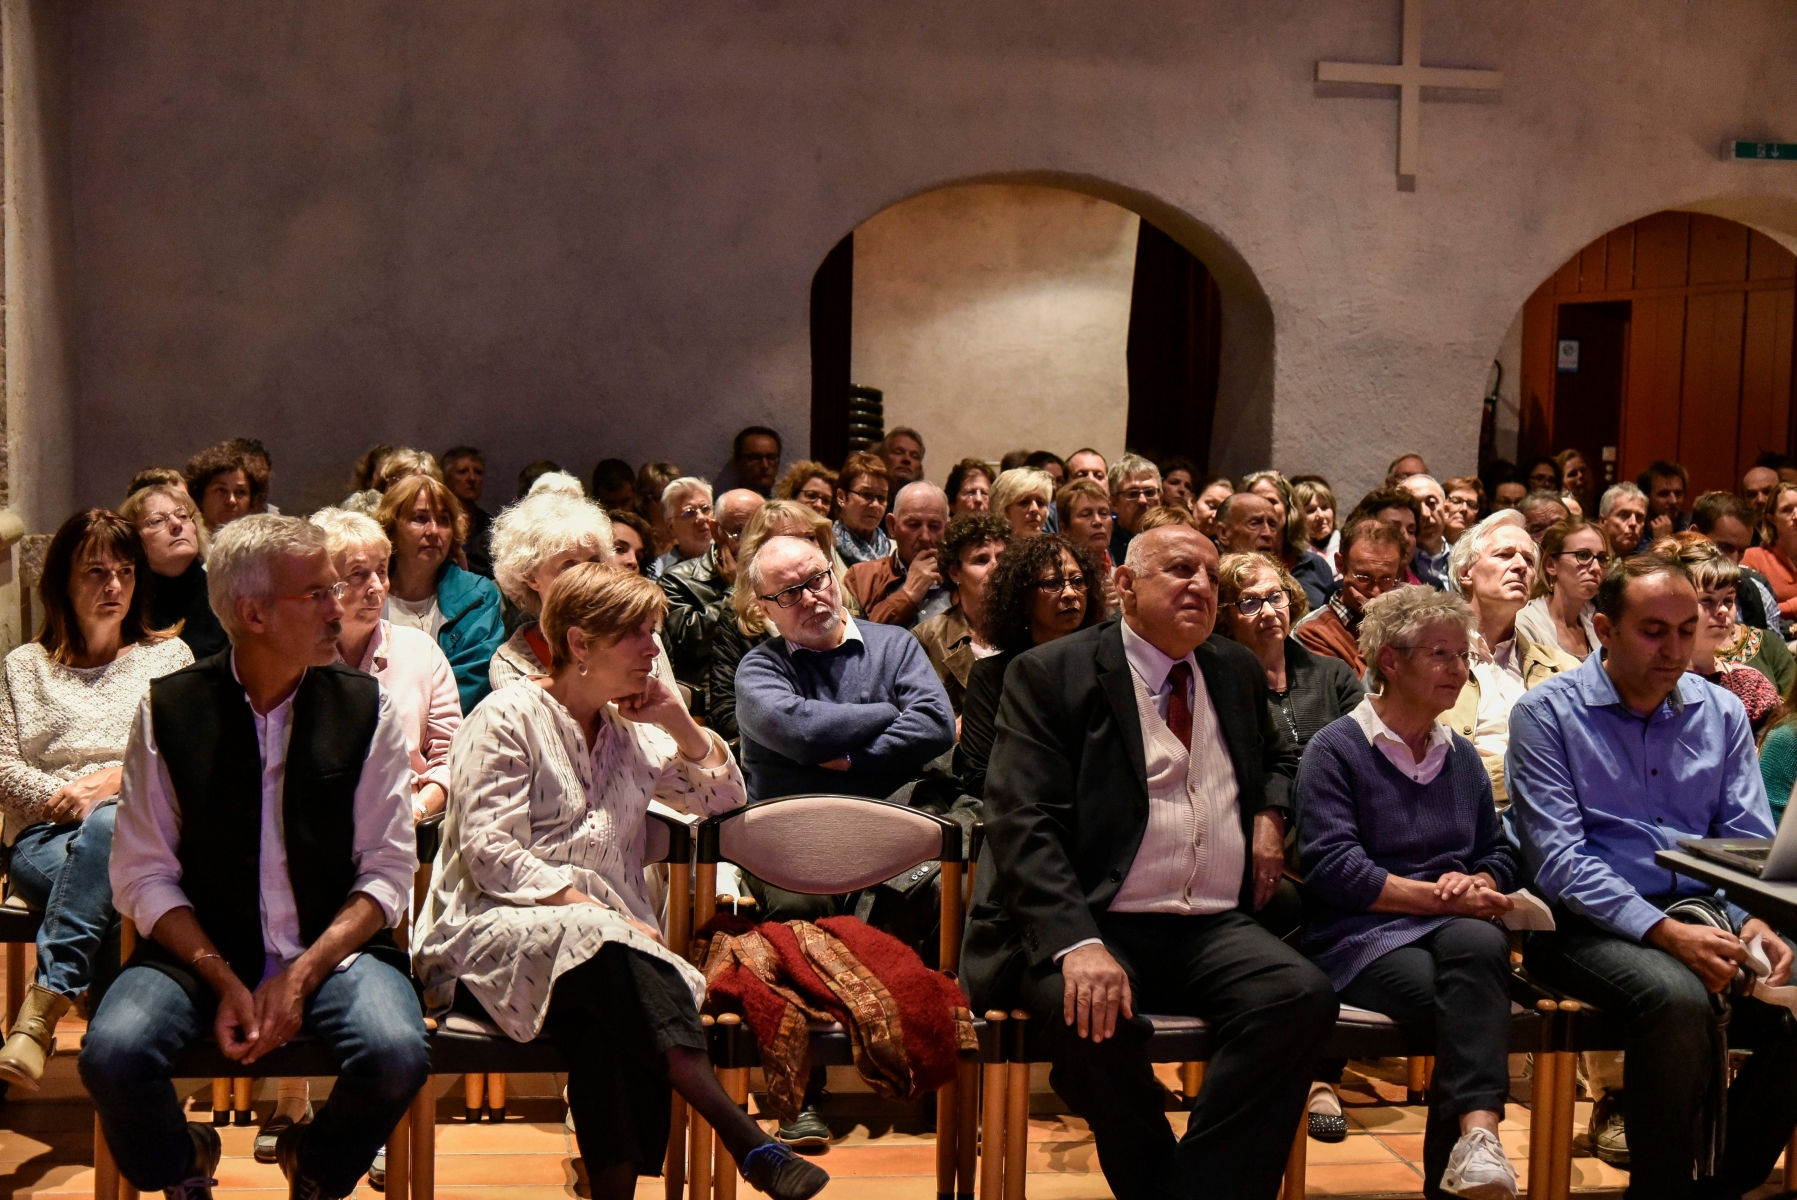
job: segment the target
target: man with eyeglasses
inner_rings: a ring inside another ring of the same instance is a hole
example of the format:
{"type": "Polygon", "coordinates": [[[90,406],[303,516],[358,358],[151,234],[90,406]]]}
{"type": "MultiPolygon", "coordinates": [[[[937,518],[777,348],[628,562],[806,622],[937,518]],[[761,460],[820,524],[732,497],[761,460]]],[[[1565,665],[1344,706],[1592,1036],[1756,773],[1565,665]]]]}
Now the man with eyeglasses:
{"type": "Polygon", "coordinates": [[[1160,503],[1161,477],[1158,469],[1153,462],[1132,453],[1126,453],[1108,468],[1107,482],[1116,518],[1110,548],[1112,562],[1120,564],[1125,560],[1129,543],[1135,535],[1145,514],[1160,503]]]}
{"type": "Polygon", "coordinates": [[[740,430],[733,439],[731,462],[717,486],[728,489],[737,488],[752,491],[765,499],[770,497],[778,477],[783,448],[779,432],[765,426],[753,425],[740,430]]]}
{"type": "Polygon", "coordinates": [[[714,536],[705,554],[675,564],[657,579],[669,603],[662,630],[676,679],[692,690],[691,713],[703,719],[708,713],[713,640],[719,623],[729,608],[729,593],[736,576],[735,554],[742,532],[751,517],[766,501],[759,493],[748,489],[734,489],[719,496],[711,524],[714,536]]]}
{"type": "Polygon", "coordinates": [[[1535,575],[1537,547],[1519,511],[1505,508],[1481,521],[1456,542],[1449,563],[1449,587],[1469,602],[1479,627],[1471,641],[1472,671],[1454,708],[1440,717],[1441,722],[1474,743],[1491,777],[1495,804],[1501,813],[1510,804],[1504,780],[1504,757],[1508,746],[1510,710],[1527,690],[1560,673],[1578,667],[1578,661],[1554,643],[1532,641],[1516,624],[1517,615],[1528,602],[1535,575]]]}
{"type": "Polygon", "coordinates": [[[409,912],[416,861],[407,741],[394,706],[377,680],[336,662],[343,596],[322,529],[290,517],[251,514],[221,530],[209,560],[211,602],[231,640],[231,650],[154,682],[140,708],[125,758],[111,864],[115,906],[140,931],[136,951],[93,1014],[78,1065],[121,1173],[138,1189],[196,1200],[211,1194],[221,1143],[210,1125],[188,1123],[170,1079],[171,1066],[194,1040],[210,1033],[226,1056],[249,1067],[303,1030],[327,1044],[342,1066],[329,1100],[311,1122],[286,1128],[276,1152],[295,1198],[349,1196],[429,1072],[423,1016],[392,933],[409,912]]]}
{"type": "Polygon", "coordinates": [[[844,583],[870,621],[912,629],[919,621],[946,611],[953,601],[953,588],[945,581],[938,554],[949,520],[949,504],[945,492],[932,483],[921,481],[908,484],[900,490],[885,523],[895,547],[892,553],[880,559],[855,565],[847,571],[844,583]]]}
{"type": "MultiPolygon", "coordinates": [[[[773,636],[743,655],[735,680],[741,763],[751,801],[805,793],[844,794],[885,800],[918,777],[927,763],[952,748],[955,740],[955,716],[946,691],[917,638],[898,626],[856,621],[845,610],[832,564],[811,539],[783,536],[768,539],[742,568],[773,636]]],[[[812,896],[789,892],[744,875],[764,921],[813,920],[853,912],[909,944],[934,964],[940,903],[930,885],[899,892],[887,886],[848,896],[812,896]]],[[[824,1081],[821,1067],[811,1077],[801,1112],[775,1134],[787,1144],[823,1147],[830,1132],[818,1112],[824,1081]]]]}
{"type": "Polygon", "coordinates": [[[1294,626],[1292,634],[1311,653],[1343,660],[1358,677],[1364,676],[1367,665],[1359,650],[1358,635],[1365,604],[1402,584],[1404,544],[1401,534],[1392,524],[1367,515],[1348,522],[1342,530],[1335,565],[1341,576],[1341,588],[1323,605],[1294,626]]]}

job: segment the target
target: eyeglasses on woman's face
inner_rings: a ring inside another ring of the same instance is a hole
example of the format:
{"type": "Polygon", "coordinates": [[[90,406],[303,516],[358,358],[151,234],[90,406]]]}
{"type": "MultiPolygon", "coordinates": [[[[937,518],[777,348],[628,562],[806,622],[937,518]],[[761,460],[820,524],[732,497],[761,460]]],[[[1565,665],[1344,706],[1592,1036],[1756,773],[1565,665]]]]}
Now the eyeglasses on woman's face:
{"type": "Polygon", "coordinates": [[[1474,657],[1469,649],[1456,651],[1444,646],[1397,646],[1393,648],[1403,653],[1413,655],[1431,667],[1438,669],[1446,669],[1456,662],[1470,668],[1474,657]]]}
{"type": "Polygon", "coordinates": [[[834,582],[833,569],[827,566],[808,578],[772,594],[758,596],[761,600],[772,603],[783,609],[789,609],[797,605],[806,593],[817,595],[825,594],[834,582]]]}
{"type": "Polygon", "coordinates": [[[140,533],[149,534],[156,533],[166,528],[173,534],[193,522],[185,511],[177,509],[172,511],[150,515],[141,520],[139,524],[140,533]]]}
{"type": "Polygon", "coordinates": [[[1604,552],[1585,549],[1561,551],[1557,557],[1573,559],[1576,565],[1581,568],[1592,566],[1595,562],[1600,568],[1608,568],[1611,556],[1604,552]]]}
{"type": "Polygon", "coordinates": [[[1082,573],[1064,576],[1056,575],[1037,580],[1033,586],[1046,595],[1057,595],[1069,589],[1083,591],[1086,581],[1082,573]]]}
{"type": "Polygon", "coordinates": [[[1259,614],[1264,606],[1276,611],[1283,611],[1289,607],[1290,601],[1285,591],[1281,589],[1262,596],[1243,595],[1233,604],[1240,615],[1246,618],[1251,618],[1259,614]]]}

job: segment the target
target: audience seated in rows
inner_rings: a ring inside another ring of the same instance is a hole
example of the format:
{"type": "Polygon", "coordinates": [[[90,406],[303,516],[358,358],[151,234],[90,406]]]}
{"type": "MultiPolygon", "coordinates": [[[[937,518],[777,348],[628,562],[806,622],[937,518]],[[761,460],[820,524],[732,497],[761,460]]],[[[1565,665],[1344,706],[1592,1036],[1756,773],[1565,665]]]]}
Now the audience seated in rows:
{"type": "Polygon", "coordinates": [[[205,560],[210,541],[195,503],[180,484],[158,483],[133,491],[120,507],[119,514],[136,527],[143,544],[149,570],[139,584],[144,587],[148,628],[175,629],[197,659],[210,657],[226,648],[228,640],[210,605],[205,560]]]}
{"type": "Polygon", "coordinates": [[[1404,541],[1396,526],[1372,516],[1352,518],[1342,528],[1337,560],[1341,586],[1324,607],[1318,608],[1294,627],[1293,636],[1313,654],[1337,658],[1347,663],[1357,677],[1363,675],[1367,666],[1359,651],[1358,636],[1361,617],[1366,602],[1402,584],[1404,541]]]}
{"type": "MultiPolygon", "coordinates": [[[[1003,520],[988,513],[957,517],[950,521],[939,551],[949,583],[954,588],[954,603],[943,612],[919,622],[912,631],[943,684],[957,718],[961,715],[970,673],[977,662],[1000,652],[989,640],[986,632],[995,568],[1012,540],[1011,530],[1003,520]]],[[[1102,494],[1102,489],[1087,480],[1080,482],[1102,494]]]]}
{"type": "Polygon", "coordinates": [[[1599,647],[1593,623],[1595,594],[1611,559],[1607,540],[1600,527],[1578,517],[1549,526],[1538,541],[1539,565],[1532,589],[1532,597],[1516,616],[1516,628],[1533,643],[1556,648],[1580,661],[1599,647]]]}
{"type": "Polygon", "coordinates": [[[1014,540],[1000,559],[990,582],[985,617],[985,640],[997,652],[974,663],[969,673],[952,767],[965,795],[982,798],[986,789],[988,764],[997,730],[997,718],[1009,666],[1021,653],[1097,624],[1103,619],[1104,599],[1094,563],[1084,549],[1061,535],[1042,534],[1030,539],[1014,540]]]}
{"type": "Polygon", "coordinates": [[[489,664],[505,638],[499,591],[493,582],[461,568],[456,561],[468,524],[459,502],[443,482],[429,475],[411,475],[397,481],[385,493],[375,516],[393,547],[386,618],[394,624],[419,629],[436,639],[454,670],[464,713],[470,711],[490,689],[489,664]]]}
{"type": "Polygon", "coordinates": [[[569,1102],[579,1149],[594,1196],[617,1200],[633,1195],[638,1175],[656,1173],[666,1149],[671,1091],[677,1091],[709,1123],[754,1187],[796,1199],[822,1187],[824,1173],[780,1147],[723,1092],[711,1068],[697,1010],[706,987],[700,972],[664,944],[644,886],[640,847],[650,799],[699,815],[728,811],[746,800],[742,776],[720,737],[698,726],[673,691],[654,677],[655,631],[666,597],[646,579],[587,562],[564,571],[547,593],[541,624],[550,649],[549,675],[520,681],[496,693],[470,717],[452,753],[453,799],[428,899],[420,918],[416,962],[431,1012],[465,1011],[522,1042],[546,1035],[569,1063],[569,1102]],[[590,756],[593,770],[572,766],[590,756]]]}
{"type": "Polygon", "coordinates": [[[676,678],[691,690],[693,715],[704,718],[709,711],[711,653],[724,602],[737,574],[737,545],[743,530],[756,510],[766,502],[759,493],[745,488],[725,492],[719,499],[715,514],[707,514],[710,545],[704,554],[681,561],[663,571],[657,578],[669,603],[663,629],[676,678]]]}
{"type": "Polygon", "coordinates": [[[93,508],[68,518],[50,541],[43,567],[44,626],[38,637],[9,652],[0,671],[0,796],[11,893],[45,914],[37,936],[36,972],[0,1056],[0,1079],[36,1091],[51,1050],[56,1023],[88,988],[107,974],[102,946],[117,935],[109,868],[123,763],[134,717],[153,680],[194,662],[189,647],[170,629],[150,621],[148,558],[135,526],[116,514],[93,508]]]}
{"type": "Polygon", "coordinates": [[[934,617],[948,609],[953,600],[953,585],[945,579],[939,551],[949,520],[949,504],[944,491],[932,483],[918,480],[901,486],[885,522],[894,549],[886,557],[850,566],[843,582],[869,620],[910,629],[923,619],[934,617]]]}
{"type": "Polygon", "coordinates": [[[1252,653],[1212,634],[1218,557],[1208,538],[1188,527],[1167,526],[1137,536],[1117,574],[1123,617],[1050,642],[1013,659],[999,712],[985,799],[986,840],[963,956],[963,976],[975,1009],[1023,1007],[1052,1064],[1055,1091],[1092,1127],[1106,1182],[1119,1197],[1179,1194],[1273,1195],[1279,1183],[1319,1050],[1338,1009],[1328,978],[1248,915],[1271,895],[1280,877],[1296,747],[1277,727],[1265,699],[1264,672],[1252,653]],[[1181,1141],[1170,1130],[1147,1054],[1145,1012],[1201,1016],[1213,1024],[1218,1042],[1181,1141]]]}
{"type": "Polygon", "coordinates": [[[322,529],[294,518],[252,514],[232,522],[215,540],[209,564],[214,607],[232,640],[232,651],[155,681],[139,705],[123,770],[110,873],[115,905],[140,931],[136,952],[93,1013],[78,1064],[120,1173],[140,1190],[206,1196],[220,1158],[220,1141],[211,1126],[188,1123],[169,1077],[172,1065],[191,1042],[211,1031],[224,1054],[248,1067],[303,1030],[329,1046],[340,1066],[329,1100],[310,1123],[291,1125],[281,1137],[279,1160],[296,1196],[348,1196],[429,1073],[429,1050],[406,959],[390,933],[409,913],[414,870],[412,767],[398,712],[374,679],[336,662],[341,590],[322,529]],[[278,821],[288,836],[267,834],[278,821]]]}
{"type": "Polygon", "coordinates": [[[1489,780],[1477,750],[1440,721],[1467,683],[1474,615],[1464,599],[1423,587],[1407,585],[1368,603],[1360,636],[1370,695],[1312,739],[1297,775],[1298,853],[1308,910],[1302,948],[1328,975],[1343,1003],[1381,1013],[1433,1040],[1436,1048],[1423,1150],[1424,1190],[1452,1195],[1516,1195],[1516,1177],[1497,1135],[1509,1092],[1510,975],[1508,938],[1491,920],[1509,911],[1520,868],[1500,825],[1489,780]]]}
{"type": "MultiPolygon", "coordinates": [[[[1785,940],[1691,876],[1674,875],[1655,863],[1654,854],[1685,837],[1771,837],[1773,830],[1746,716],[1736,699],[1688,672],[1701,614],[1697,590],[1683,565],[1652,555],[1624,559],[1611,566],[1598,593],[1595,627],[1605,652],[1531,690],[1513,709],[1506,771],[1524,858],[1535,888],[1553,905],[1556,930],[1529,935],[1524,964],[1534,976],[1604,1010],[1623,1026],[1624,1089],[1608,1095],[1627,1121],[1631,1193],[1688,1197],[1699,1153],[1699,1107],[1715,1076],[1718,1010],[1711,997],[1729,989],[1745,955],[1744,943],[1760,938],[1777,986],[1789,981],[1793,951],[1785,940]],[[1697,903],[1706,914],[1680,914],[1697,903]]],[[[1748,996],[1734,996],[1727,1032],[1729,1048],[1754,1050],[1728,1088],[1726,1146],[1708,1195],[1740,1195],[1762,1184],[1788,1139],[1797,1110],[1797,1031],[1787,1014],[1748,996]]]]}

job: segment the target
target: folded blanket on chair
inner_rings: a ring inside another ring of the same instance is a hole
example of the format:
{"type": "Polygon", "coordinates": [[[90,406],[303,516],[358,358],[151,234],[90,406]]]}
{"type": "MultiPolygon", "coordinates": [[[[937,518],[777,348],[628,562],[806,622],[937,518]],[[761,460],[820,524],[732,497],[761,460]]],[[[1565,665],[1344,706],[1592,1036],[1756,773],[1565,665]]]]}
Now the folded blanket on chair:
{"type": "Polygon", "coordinates": [[[707,1011],[740,1011],[755,1033],[768,1083],[767,1115],[786,1121],[801,1109],[809,1068],[809,1023],[839,1021],[850,1037],[856,1069],[878,1095],[913,1102],[955,1078],[958,1055],[978,1051],[966,999],[952,978],[928,968],[909,946],[851,916],[755,925],[723,915],[700,932],[711,934],[701,956],[708,987],[707,1011]]]}

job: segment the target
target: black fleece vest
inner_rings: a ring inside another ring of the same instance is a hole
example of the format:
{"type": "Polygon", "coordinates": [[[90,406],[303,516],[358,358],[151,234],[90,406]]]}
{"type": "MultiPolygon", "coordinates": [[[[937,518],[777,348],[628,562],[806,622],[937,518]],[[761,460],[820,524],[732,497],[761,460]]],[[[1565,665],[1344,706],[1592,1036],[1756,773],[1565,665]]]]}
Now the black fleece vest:
{"type": "MultiPolygon", "coordinates": [[[[150,684],[154,736],[171,781],[180,818],[181,885],[198,921],[236,975],[254,990],[266,967],[259,902],[262,803],[260,750],[253,713],[226,651],[150,684]]],[[[357,874],[353,855],[356,791],[378,719],[378,683],[370,676],[341,665],[309,668],[293,700],[291,736],[284,778],[283,818],[288,874],[297,908],[302,944],[309,945],[322,935],[349,896],[357,874]]],[[[147,936],[138,943],[145,965],[159,966],[178,978],[188,973],[147,936]]],[[[389,931],[380,930],[364,949],[398,955],[389,931]]]]}

